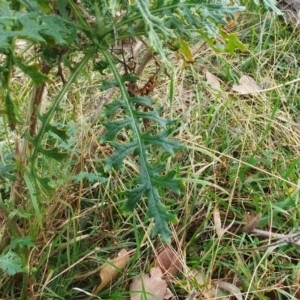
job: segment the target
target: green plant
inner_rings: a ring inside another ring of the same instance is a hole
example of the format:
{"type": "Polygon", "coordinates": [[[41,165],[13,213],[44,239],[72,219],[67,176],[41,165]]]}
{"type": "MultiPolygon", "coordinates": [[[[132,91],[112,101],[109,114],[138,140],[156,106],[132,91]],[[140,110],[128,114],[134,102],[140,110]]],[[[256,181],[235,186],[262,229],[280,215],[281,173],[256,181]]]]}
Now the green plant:
{"type": "MultiPolygon", "coordinates": [[[[224,226],[231,220],[226,213],[233,213],[236,219],[242,219],[246,210],[264,213],[260,223],[267,226],[272,215],[277,217],[273,228],[289,231],[289,224],[296,224],[299,211],[290,212],[298,200],[280,190],[296,180],[298,159],[287,151],[285,158],[290,165],[287,170],[270,142],[270,134],[279,136],[281,131],[275,127],[276,115],[280,110],[281,99],[278,94],[274,106],[259,99],[253,103],[242,97],[225,92],[221,95],[209,90],[200,71],[204,60],[193,57],[191,50],[193,43],[203,42],[212,49],[204,57],[224,81],[237,80],[241,71],[236,65],[237,61],[249,75],[262,63],[257,57],[267,59],[273,55],[272,38],[265,39],[262,53],[258,39],[252,37],[249,52],[241,54],[241,61],[227,59],[237,50],[244,51],[248,48],[238,40],[236,34],[226,32],[221,26],[243,9],[238,4],[231,6],[232,1],[158,1],[70,1],[0,1],[1,61],[1,129],[0,193],[5,201],[1,201],[0,212],[4,214],[10,236],[10,243],[1,249],[0,262],[1,274],[12,275],[24,273],[21,287],[13,275],[0,292],[4,295],[12,293],[12,298],[25,298],[30,284],[32,298],[39,297],[60,299],[78,296],[78,286],[91,292],[96,280],[83,270],[95,270],[118,248],[137,249],[126,276],[132,277],[138,266],[144,269],[147,264],[141,257],[150,257],[155,245],[144,247],[148,235],[145,218],[136,219],[136,215],[148,207],[148,217],[154,218],[155,226],[152,235],[160,234],[165,243],[172,238],[168,223],[177,221],[171,209],[178,212],[180,223],[172,228],[176,240],[187,234],[188,265],[205,267],[210,279],[235,269],[239,276],[253,282],[245,285],[247,291],[259,292],[259,297],[263,299],[265,286],[276,286],[276,281],[269,279],[265,272],[266,283],[252,277],[253,271],[270,256],[243,262],[244,257],[235,250],[261,245],[257,238],[225,235],[221,239],[215,237],[212,220],[216,208],[226,212],[224,226]],[[110,89],[105,109],[92,114],[89,102],[86,117],[92,115],[90,125],[93,130],[87,130],[82,142],[75,128],[80,122],[71,123],[79,112],[77,94],[83,104],[88,98],[77,92],[83,83],[90,80],[89,73],[98,75],[96,91],[110,89]],[[154,101],[148,95],[153,80],[166,72],[171,82],[168,98],[172,115],[180,115],[175,104],[180,102],[186,109],[181,117],[182,128],[168,117],[167,99],[154,101]],[[151,59],[156,69],[144,87],[139,89],[138,81],[144,68],[134,68],[130,63],[134,53],[121,47],[142,39],[143,53],[133,58],[147,64],[151,59]],[[178,94],[178,74],[171,69],[169,59],[175,53],[184,63],[182,82],[184,86],[182,96],[178,94]],[[196,143],[174,156],[170,165],[170,156],[182,148],[180,130],[189,132],[196,143]],[[91,137],[95,134],[98,148],[88,156],[80,143],[93,144],[91,137]],[[182,188],[181,180],[175,176],[184,177],[185,191],[178,202],[173,200],[182,188]],[[137,212],[123,216],[118,209],[124,203],[123,210],[130,211],[137,207],[137,212]],[[47,84],[50,102],[44,104],[42,96],[47,84]],[[184,102],[191,87],[194,93],[187,106],[184,102]],[[68,189],[72,184],[79,189],[78,196],[68,189]],[[251,110],[254,120],[245,118],[251,110]],[[84,188],[90,184],[89,196],[84,188]],[[90,159],[94,165],[85,168],[90,159]]],[[[119,282],[100,295],[110,299],[119,282]]],[[[119,299],[128,278],[124,278],[114,297],[119,299]]],[[[273,36],[272,23],[266,18],[264,23],[270,25],[269,37],[273,36]]],[[[264,36],[266,28],[251,33],[264,36]]],[[[273,1],[264,1],[268,7],[275,9],[273,1]]],[[[284,266],[274,255],[274,262],[284,266]]],[[[247,32],[246,43],[251,35],[247,32]]]]}
{"type": "Polygon", "coordinates": [[[149,48],[158,53],[164,64],[169,65],[167,58],[168,45],[181,43],[197,36],[207,39],[215,38],[219,30],[218,24],[226,24],[226,16],[232,17],[244,9],[238,5],[197,3],[198,1],[183,2],[177,1],[137,1],[130,5],[120,2],[111,8],[101,2],[93,1],[88,12],[96,14],[90,24],[83,17],[82,8],[72,1],[58,2],[57,9],[55,2],[38,1],[29,3],[3,1],[1,5],[1,33],[0,48],[5,57],[1,80],[2,84],[1,93],[7,125],[13,129],[24,122],[18,107],[19,102],[11,90],[11,80],[13,68],[17,67],[30,77],[37,90],[42,90],[49,77],[50,71],[62,61],[67,65],[72,66],[69,77],[46,112],[42,114],[39,110],[41,98],[37,92],[30,106],[28,126],[30,130],[23,135],[29,144],[25,149],[22,156],[17,158],[20,162],[18,169],[25,181],[37,218],[39,226],[43,227],[38,199],[51,192],[50,179],[40,171],[39,162],[44,157],[50,157],[56,160],[63,160],[68,154],[57,148],[55,140],[50,147],[44,147],[50,132],[65,141],[68,137],[63,124],[58,127],[52,121],[64,97],[82,70],[86,67],[90,60],[94,60],[94,66],[102,73],[111,71],[115,80],[105,83],[109,87],[116,86],[120,91],[120,99],[107,105],[106,116],[108,120],[119,111],[125,116],[117,121],[101,121],[106,127],[106,132],[101,138],[102,142],[109,142],[116,152],[105,161],[107,171],[113,167],[121,168],[123,159],[131,153],[138,158],[139,174],[131,183],[132,188],[125,193],[128,199],[125,206],[126,210],[131,211],[144,195],[148,200],[149,214],[155,221],[154,236],[159,233],[164,241],[169,241],[171,233],[167,226],[169,221],[175,222],[177,218],[162,205],[158,190],[167,188],[179,194],[180,189],[180,181],[174,178],[176,171],[163,172],[165,165],[152,158],[151,151],[160,146],[163,151],[171,155],[182,146],[178,143],[167,138],[172,132],[172,121],[160,117],[161,109],[153,109],[153,103],[148,96],[129,95],[127,86],[138,79],[132,75],[123,76],[117,66],[117,62],[110,48],[114,43],[136,37],[146,37],[149,48]],[[26,39],[30,48],[36,44],[40,49],[39,57],[32,62],[26,61],[26,53],[16,54],[16,42],[20,39],[26,39]],[[128,143],[120,143],[115,140],[122,129],[127,130],[129,137],[128,143]],[[68,57],[81,52],[83,56],[78,63],[70,61],[68,57]],[[153,123],[147,130],[143,129],[143,120],[149,120],[153,123]],[[120,18],[113,15],[117,11],[121,12],[120,18]],[[37,119],[40,123],[40,128],[36,128],[37,119]],[[85,37],[79,37],[78,31],[85,37]],[[141,108],[147,106],[147,111],[141,108]]]}

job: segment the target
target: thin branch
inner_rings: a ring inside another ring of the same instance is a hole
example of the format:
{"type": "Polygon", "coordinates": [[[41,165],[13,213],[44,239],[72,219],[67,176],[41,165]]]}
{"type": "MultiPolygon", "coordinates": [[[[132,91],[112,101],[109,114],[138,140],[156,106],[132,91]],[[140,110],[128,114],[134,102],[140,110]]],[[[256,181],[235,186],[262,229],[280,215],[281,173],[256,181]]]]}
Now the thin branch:
{"type": "Polygon", "coordinates": [[[257,248],[241,249],[239,250],[261,250],[266,249],[270,247],[281,245],[285,243],[287,243],[295,245],[300,247],[300,232],[288,234],[289,235],[274,233],[269,231],[265,231],[256,229],[253,229],[250,233],[255,235],[256,236],[268,238],[270,240],[276,240],[278,241],[262,246],[257,248]]]}

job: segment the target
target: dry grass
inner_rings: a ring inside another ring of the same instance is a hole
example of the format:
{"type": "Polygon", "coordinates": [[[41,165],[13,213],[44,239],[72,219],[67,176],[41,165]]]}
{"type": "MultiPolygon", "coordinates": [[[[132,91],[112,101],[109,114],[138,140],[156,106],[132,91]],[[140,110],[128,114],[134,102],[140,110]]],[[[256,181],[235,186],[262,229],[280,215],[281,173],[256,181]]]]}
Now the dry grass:
{"type": "MultiPolygon", "coordinates": [[[[298,77],[297,54],[298,34],[291,34],[269,14],[262,18],[256,15],[241,20],[238,29],[241,38],[248,46],[249,52],[241,53],[234,57],[227,54],[215,53],[202,44],[193,46],[195,62],[187,65],[178,57],[171,57],[174,66],[174,97],[170,107],[169,91],[170,77],[161,74],[157,87],[151,96],[158,106],[163,106],[165,114],[179,120],[173,136],[187,147],[169,161],[169,165],[178,169],[178,174],[186,185],[181,197],[164,192],[164,202],[178,215],[179,223],[171,227],[173,234],[172,248],[182,263],[182,273],[175,276],[169,286],[177,299],[183,299],[195,288],[203,297],[220,298],[213,289],[209,292],[207,287],[215,286],[218,281],[229,281],[241,291],[243,299],[299,299],[299,249],[289,243],[261,250],[257,249],[269,241],[247,233],[235,234],[235,229],[242,224],[247,213],[263,215],[257,227],[267,231],[287,234],[298,227],[300,136],[298,82],[280,86],[298,77]],[[277,87],[268,92],[242,96],[232,92],[231,87],[243,75],[250,75],[265,88],[277,87]],[[206,69],[222,80],[221,91],[214,91],[205,80],[206,69]],[[231,229],[219,237],[217,231],[217,220],[225,228],[231,224],[231,229]],[[203,275],[205,281],[199,284],[199,275],[195,281],[195,269],[203,275]],[[216,211],[221,219],[216,218],[216,211]]],[[[70,143],[64,146],[70,153],[70,160],[61,165],[51,162],[43,162],[45,173],[51,176],[56,190],[50,199],[42,200],[41,213],[46,224],[42,230],[38,228],[36,219],[32,216],[24,219],[22,234],[33,237],[36,246],[32,248],[28,264],[31,274],[28,278],[28,299],[85,299],[99,283],[99,269],[107,259],[112,258],[124,248],[130,250],[131,260],[116,281],[97,295],[103,299],[125,299],[128,295],[129,282],[137,273],[149,271],[154,255],[161,245],[159,239],[154,240],[150,238],[152,223],[146,216],[146,209],[143,203],[130,215],[124,215],[120,208],[125,199],[123,193],[127,183],[137,170],[133,157],[125,160],[123,172],[106,173],[106,183],[82,181],[78,182],[72,177],[80,172],[89,172],[103,177],[103,158],[111,154],[112,148],[99,143],[99,138],[103,132],[100,120],[91,126],[90,118],[105,98],[105,94],[97,89],[102,79],[89,69],[69,93],[63,106],[66,113],[58,116],[57,122],[67,124],[71,138],[70,143]]],[[[0,293],[2,297],[14,289],[15,299],[23,287],[18,284],[18,278],[13,279],[3,275],[0,280],[0,293]]],[[[16,92],[27,98],[29,91],[28,83],[16,80],[16,92]]],[[[145,81],[157,71],[154,63],[142,75],[145,81]]],[[[60,86],[54,82],[49,89],[47,98],[49,102],[60,86]]],[[[34,215],[27,202],[19,212],[28,210],[34,215]]],[[[110,95],[111,99],[117,97],[117,93],[110,95]]],[[[26,101],[21,103],[26,107],[26,101]]]]}

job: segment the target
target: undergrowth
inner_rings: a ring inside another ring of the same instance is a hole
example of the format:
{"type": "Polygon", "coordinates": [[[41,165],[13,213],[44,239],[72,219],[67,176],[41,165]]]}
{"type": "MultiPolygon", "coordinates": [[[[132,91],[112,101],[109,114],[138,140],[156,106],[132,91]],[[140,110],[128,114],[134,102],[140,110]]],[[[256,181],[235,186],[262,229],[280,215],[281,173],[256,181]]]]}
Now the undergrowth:
{"type": "Polygon", "coordinates": [[[299,172],[300,142],[298,80],[299,33],[280,19],[273,1],[264,1],[265,7],[243,2],[248,11],[240,6],[194,1],[133,1],[128,4],[121,1],[109,1],[108,5],[95,1],[31,1],[1,1],[1,48],[0,210],[0,296],[12,299],[87,299],[90,295],[102,299],[130,299],[129,283],[137,274],[149,272],[162,241],[168,242],[182,264],[182,270],[168,283],[176,299],[184,299],[194,288],[204,297],[229,299],[229,295],[207,292],[218,281],[229,282],[237,288],[243,299],[299,299],[299,245],[288,240],[275,245],[271,234],[292,234],[297,231],[299,216],[299,172]],[[130,252],[130,261],[104,289],[96,290],[100,282],[99,273],[108,260],[118,255],[123,248],[130,252]],[[251,76],[265,91],[243,95],[231,91],[243,75],[251,76]],[[204,75],[208,71],[215,75],[221,84],[219,90],[214,89],[204,75]],[[255,229],[270,233],[269,237],[254,235],[255,229]],[[256,218],[258,222],[249,229],[239,230],[256,218]],[[197,272],[205,279],[201,284],[197,272]]]}

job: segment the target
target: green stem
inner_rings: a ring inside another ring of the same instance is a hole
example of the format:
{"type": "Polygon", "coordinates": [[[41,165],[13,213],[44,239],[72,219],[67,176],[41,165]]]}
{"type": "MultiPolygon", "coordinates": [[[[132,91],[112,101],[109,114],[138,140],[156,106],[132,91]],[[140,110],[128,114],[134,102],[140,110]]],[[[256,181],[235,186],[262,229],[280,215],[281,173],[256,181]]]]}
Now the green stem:
{"type": "Polygon", "coordinates": [[[18,226],[17,228],[16,222],[14,218],[9,218],[9,213],[7,209],[6,208],[5,203],[4,203],[0,192],[0,207],[4,214],[9,228],[11,233],[14,238],[20,238],[22,236],[20,232],[18,226]]]}
{"type": "Polygon", "coordinates": [[[73,73],[66,84],[63,87],[60,91],[52,106],[45,115],[45,119],[42,124],[40,130],[38,134],[35,138],[35,147],[31,157],[32,167],[34,167],[39,151],[39,147],[42,143],[42,140],[47,130],[47,127],[51,120],[54,114],[57,110],[59,105],[60,104],[71,85],[75,82],[76,78],[86,64],[93,55],[95,51],[94,50],[89,52],[88,52],[77,66],[73,73]]]}
{"type": "MultiPolygon", "coordinates": [[[[126,103],[130,117],[133,122],[132,123],[132,128],[134,135],[137,139],[140,150],[139,158],[141,166],[141,169],[147,170],[147,159],[145,156],[145,152],[141,139],[141,133],[139,129],[138,124],[136,123],[133,111],[129,101],[129,96],[121,76],[112,58],[110,53],[105,49],[101,49],[104,56],[109,64],[115,79],[117,81],[122,97],[126,103]]],[[[148,171],[146,175],[148,183],[149,182],[151,182],[151,177],[148,171]]]]}

